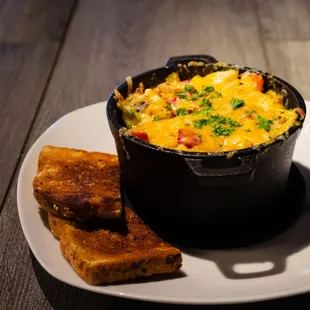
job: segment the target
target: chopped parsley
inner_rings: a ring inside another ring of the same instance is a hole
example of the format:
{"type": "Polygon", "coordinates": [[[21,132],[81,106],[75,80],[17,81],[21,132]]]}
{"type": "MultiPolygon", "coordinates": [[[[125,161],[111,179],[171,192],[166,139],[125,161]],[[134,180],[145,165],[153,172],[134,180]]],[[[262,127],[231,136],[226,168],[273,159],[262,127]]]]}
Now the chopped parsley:
{"type": "Polygon", "coordinates": [[[184,108],[179,108],[176,110],[176,114],[177,116],[181,116],[188,115],[189,114],[187,110],[184,108]]]}
{"type": "Polygon", "coordinates": [[[132,125],[128,124],[126,126],[127,129],[131,129],[132,127],[132,125]]]}
{"type": "Polygon", "coordinates": [[[225,117],[218,114],[214,115],[210,115],[208,119],[204,119],[194,120],[193,123],[194,127],[200,129],[205,126],[211,126],[213,129],[213,133],[214,133],[219,136],[228,136],[234,132],[235,131],[235,127],[237,127],[241,126],[238,122],[228,117],[225,117]]]}
{"type": "Polygon", "coordinates": [[[214,91],[214,87],[212,86],[206,86],[205,88],[204,86],[204,91],[208,93],[209,93],[213,91],[214,91]]]}
{"type": "Polygon", "coordinates": [[[202,97],[204,96],[204,91],[200,91],[196,93],[192,98],[193,101],[197,100],[202,97]]]}
{"type": "Polygon", "coordinates": [[[209,120],[205,119],[201,119],[197,120],[194,120],[193,123],[194,127],[200,129],[205,126],[208,126],[210,124],[209,120]]]}
{"type": "Polygon", "coordinates": [[[258,122],[256,123],[258,127],[267,131],[268,132],[269,132],[271,128],[270,125],[273,124],[273,121],[262,117],[258,115],[257,118],[258,122]]]}
{"type": "Polygon", "coordinates": [[[219,125],[221,126],[216,127],[213,132],[217,135],[220,136],[228,136],[234,132],[236,130],[232,127],[226,127],[219,125]]]}
{"type": "Polygon", "coordinates": [[[153,120],[154,121],[159,121],[160,120],[158,116],[155,116],[153,120]]]}
{"type": "Polygon", "coordinates": [[[188,98],[185,92],[179,92],[175,94],[179,97],[179,98],[184,100],[188,100],[188,98]]]}
{"type": "Polygon", "coordinates": [[[197,100],[202,97],[207,96],[210,92],[214,91],[214,87],[212,86],[207,86],[203,88],[204,89],[198,92],[196,91],[194,96],[192,98],[193,101],[197,100]]]}
{"type": "Polygon", "coordinates": [[[211,107],[212,103],[208,99],[204,98],[201,103],[200,106],[201,107],[211,107]]]}
{"type": "Polygon", "coordinates": [[[232,119],[228,117],[223,116],[219,114],[214,114],[216,115],[211,115],[210,118],[211,122],[214,123],[223,124],[227,124],[231,126],[238,127],[240,126],[240,124],[232,119]]]}
{"type": "Polygon", "coordinates": [[[236,110],[238,108],[242,107],[244,104],[244,100],[242,99],[232,98],[230,101],[231,104],[234,110],[236,110]]]}
{"type": "Polygon", "coordinates": [[[170,101],[168,104],[167,102],[166,109],[171,111],[172,109],[170,101]]]}
{"type": "Polygon", "coordinates": [[[220,92],[215,91],[214,94],[209,97],[209,99],[213,100],[211,99],[217,99],[223,96],[222,95],[220,92]]]}
{"type": "Polygon", "coordinates": [[[186,92],[190,92],[192,89],[192,87],[190,85],[186,84],[184,88],[186,92]]]}

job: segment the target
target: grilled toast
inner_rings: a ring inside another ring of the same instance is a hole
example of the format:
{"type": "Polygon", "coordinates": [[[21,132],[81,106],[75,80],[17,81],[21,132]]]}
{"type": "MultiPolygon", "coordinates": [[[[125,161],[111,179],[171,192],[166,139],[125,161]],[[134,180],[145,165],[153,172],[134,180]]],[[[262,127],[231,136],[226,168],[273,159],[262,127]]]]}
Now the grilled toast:
{"type": "Polygon", "coordinates": [[[67,225],[71,225],[76,227],[80,227],[79,222],[71,221],[73,220],[68,220],[58,217],[51,213],[48,213],[48,222],[50,231],[51,231],[55,238],[60,239],[60,237],[62,234],[64,230],[64,226],[67,225]]]}
{"type": "MultiPolygon", "coordinates": [[[[101,224],[101,227],[95,226],[89,226],[83,223],[84,227],[75,227],[67,222],[61,223],[62,220],[54,221],[54,225],[62,227],[58,230],[54,226],[53,230],[57,232],[58,238],[60,235],[60,246],[62,253],[80,277],[89,283],[93,285],[122,281],[142,277],[150,276],[154,274],[159,274],[176,272],[181,268],[182,262],[182,257],[180,251],[161,239],[147,226],[143,222],[132,210],[126,207],[124,211],[124,219],[116,221],[110,220],[108,225],[101,224]]],[[[48,215],[52,218],[54,215],[48,215]]]]}
{"type": "Polygon", "coordinates": [[[89,152],[82,150],[50,146],[45,146],[40,153],[38,163],[37,174],[33,181],[34,196],[41,208],[57,216],[72,220],[81,221],[96,217],[103,218],[117,218],[121,215],[122,207],[120,193],[119,172],[118,157],[114,155],[96,152],[89,152]]]}

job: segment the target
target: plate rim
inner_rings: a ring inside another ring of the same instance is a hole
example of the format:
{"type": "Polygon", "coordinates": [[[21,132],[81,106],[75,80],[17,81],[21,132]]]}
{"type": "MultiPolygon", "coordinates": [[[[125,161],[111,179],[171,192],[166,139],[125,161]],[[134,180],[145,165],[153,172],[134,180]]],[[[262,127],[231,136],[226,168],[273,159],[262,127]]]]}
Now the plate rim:
{"type": "MultiPolygon", "coordinates": [[[[85,109],[93,108],[97,106],[105,105],[107,101],[102,101],[70,111],[61,117],[44,130],[31,146],[23,160],[18,175],[16,196],[17,200],[17,206],[19,219],[24,236],[31,251],[41,266],[48,274],[61,282],[74,287],[92,292],[110,296],[149,302],[173,304],[181,304],[194,305],[237,304],[265,301],[294,296],[310,292],[310,280],[308,285],[303,286],[298,289],[290,289],[272,293],[266,294],[253,295],[249,296],[232,298],[222,297],[204,299],[200,297],[180,299],[175,297],[166,297],[135,293],[125,293],[113,291],[105,291],[104,286],[91,286],[85,282],[85,284],[73,283],[54,274],[52,270],[41,259],[39,254],[36,250],[30,237],[27,232],[27,225],[25,219],[21,213],[21,195],[22,181],[26,170],[27,164],[30,160],[34,151],[39,143],[44,139],[47,133],[53,129],[56,125],[72,115],[85,109]]],[[[310,101],[305,100],[306,104],[310,106],[310,101]]]]}

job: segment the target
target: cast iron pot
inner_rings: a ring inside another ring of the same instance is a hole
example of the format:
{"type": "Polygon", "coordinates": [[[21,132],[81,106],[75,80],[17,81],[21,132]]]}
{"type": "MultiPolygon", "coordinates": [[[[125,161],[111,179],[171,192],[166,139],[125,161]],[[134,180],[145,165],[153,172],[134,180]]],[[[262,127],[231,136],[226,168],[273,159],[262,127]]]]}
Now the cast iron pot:
{"type": "MultiPolygon", "coordinates": [[[[268,220],[272,227],[273,220],[280,221],[290,169],[296,140],[300,133],[303,121],[301,116],[299,123],[292,127],[284,134],[280,136],[271,144],[239,150],[235,152],[205,153],[182,152],[163,148],[144,142],[131,135],[124,133],[124,125],[121,112],[116,105],[113,91],[107,102],[107,115],[110,128],[115,140],[119,160],[122,192],[139,215],[153,228],[165,234],[177,236],[187,235],[196,236],[217,236],[222,235],[226,238],[238,230],[241,234],[248,234],[254,226],[259,230],[266,229],[268,220]]],[[[275,89],[284,96],[286,108],[300,108],[306,113],[305,103],[300,94],[288,83],[265,72],[251,68],[219,63],[215,58],[205,55],[171,57],[165,66],[132,77],[133,91],[141,81],[145,87],[150,87],[162,82],[171,72],[178,72],[181,80],[191,78],[197,74],[204,75],[217,70],[225,70],[238,67],[239,72],[249,71],[261,74],[264,79],[264,90],[275,89]]],[[[126,98],[128,90],[128,85],[126,81],[116,88],[126,98]]]]}

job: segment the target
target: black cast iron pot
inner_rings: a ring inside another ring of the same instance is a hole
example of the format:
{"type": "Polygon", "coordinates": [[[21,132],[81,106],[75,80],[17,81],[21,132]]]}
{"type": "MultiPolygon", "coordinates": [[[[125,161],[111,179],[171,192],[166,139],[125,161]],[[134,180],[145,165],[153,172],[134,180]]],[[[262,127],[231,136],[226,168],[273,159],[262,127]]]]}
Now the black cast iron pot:
{"type": "MultiPolygon", "coordinates": [[[[249,234],[255,226],[256,231],[267,229],[267,221],[273,226],[273,221],[281,221],[287,182],[291,166],[295,144],[303,123],[303,119],[269,145],[264,144],[234,152],[212,153],[204,153],[182,152],[163,148],[146,143],[122,131],[124,124],[121,111],[117,107],[113,92],[107,102],[107,115],[110,128],[115,140],[120,166],[122,192],[126,194],[127,198],[139,215],[155,230],[169,236],[185,236],[210,238],[221,236],[228,238],[238,231],[239,235],[249,234]]],[[[171,72],[178,72],[181,80],[191,78],[197,74],[204,75],[217,70],[226,70],[233,67],[238,68],[240,72],[249,71],[261,74],[264,79],[264,90],[274,89],[284,95],[286,108],[300,108],[306,113],[305,103],[300,94],[291,85],[277,77],[255,69],[219,63],[211,56],[195,55],[170,58],[165,67],[158,68],[133,77],[133,91],[141,81],[145,87],[150,87],[162,82],[171,72]],[[194,65],[189,61],[197,61],[194,65]]],[[[128,85],[124,82],[116,88],[123,96],[127,97],[128,85]]]]}

